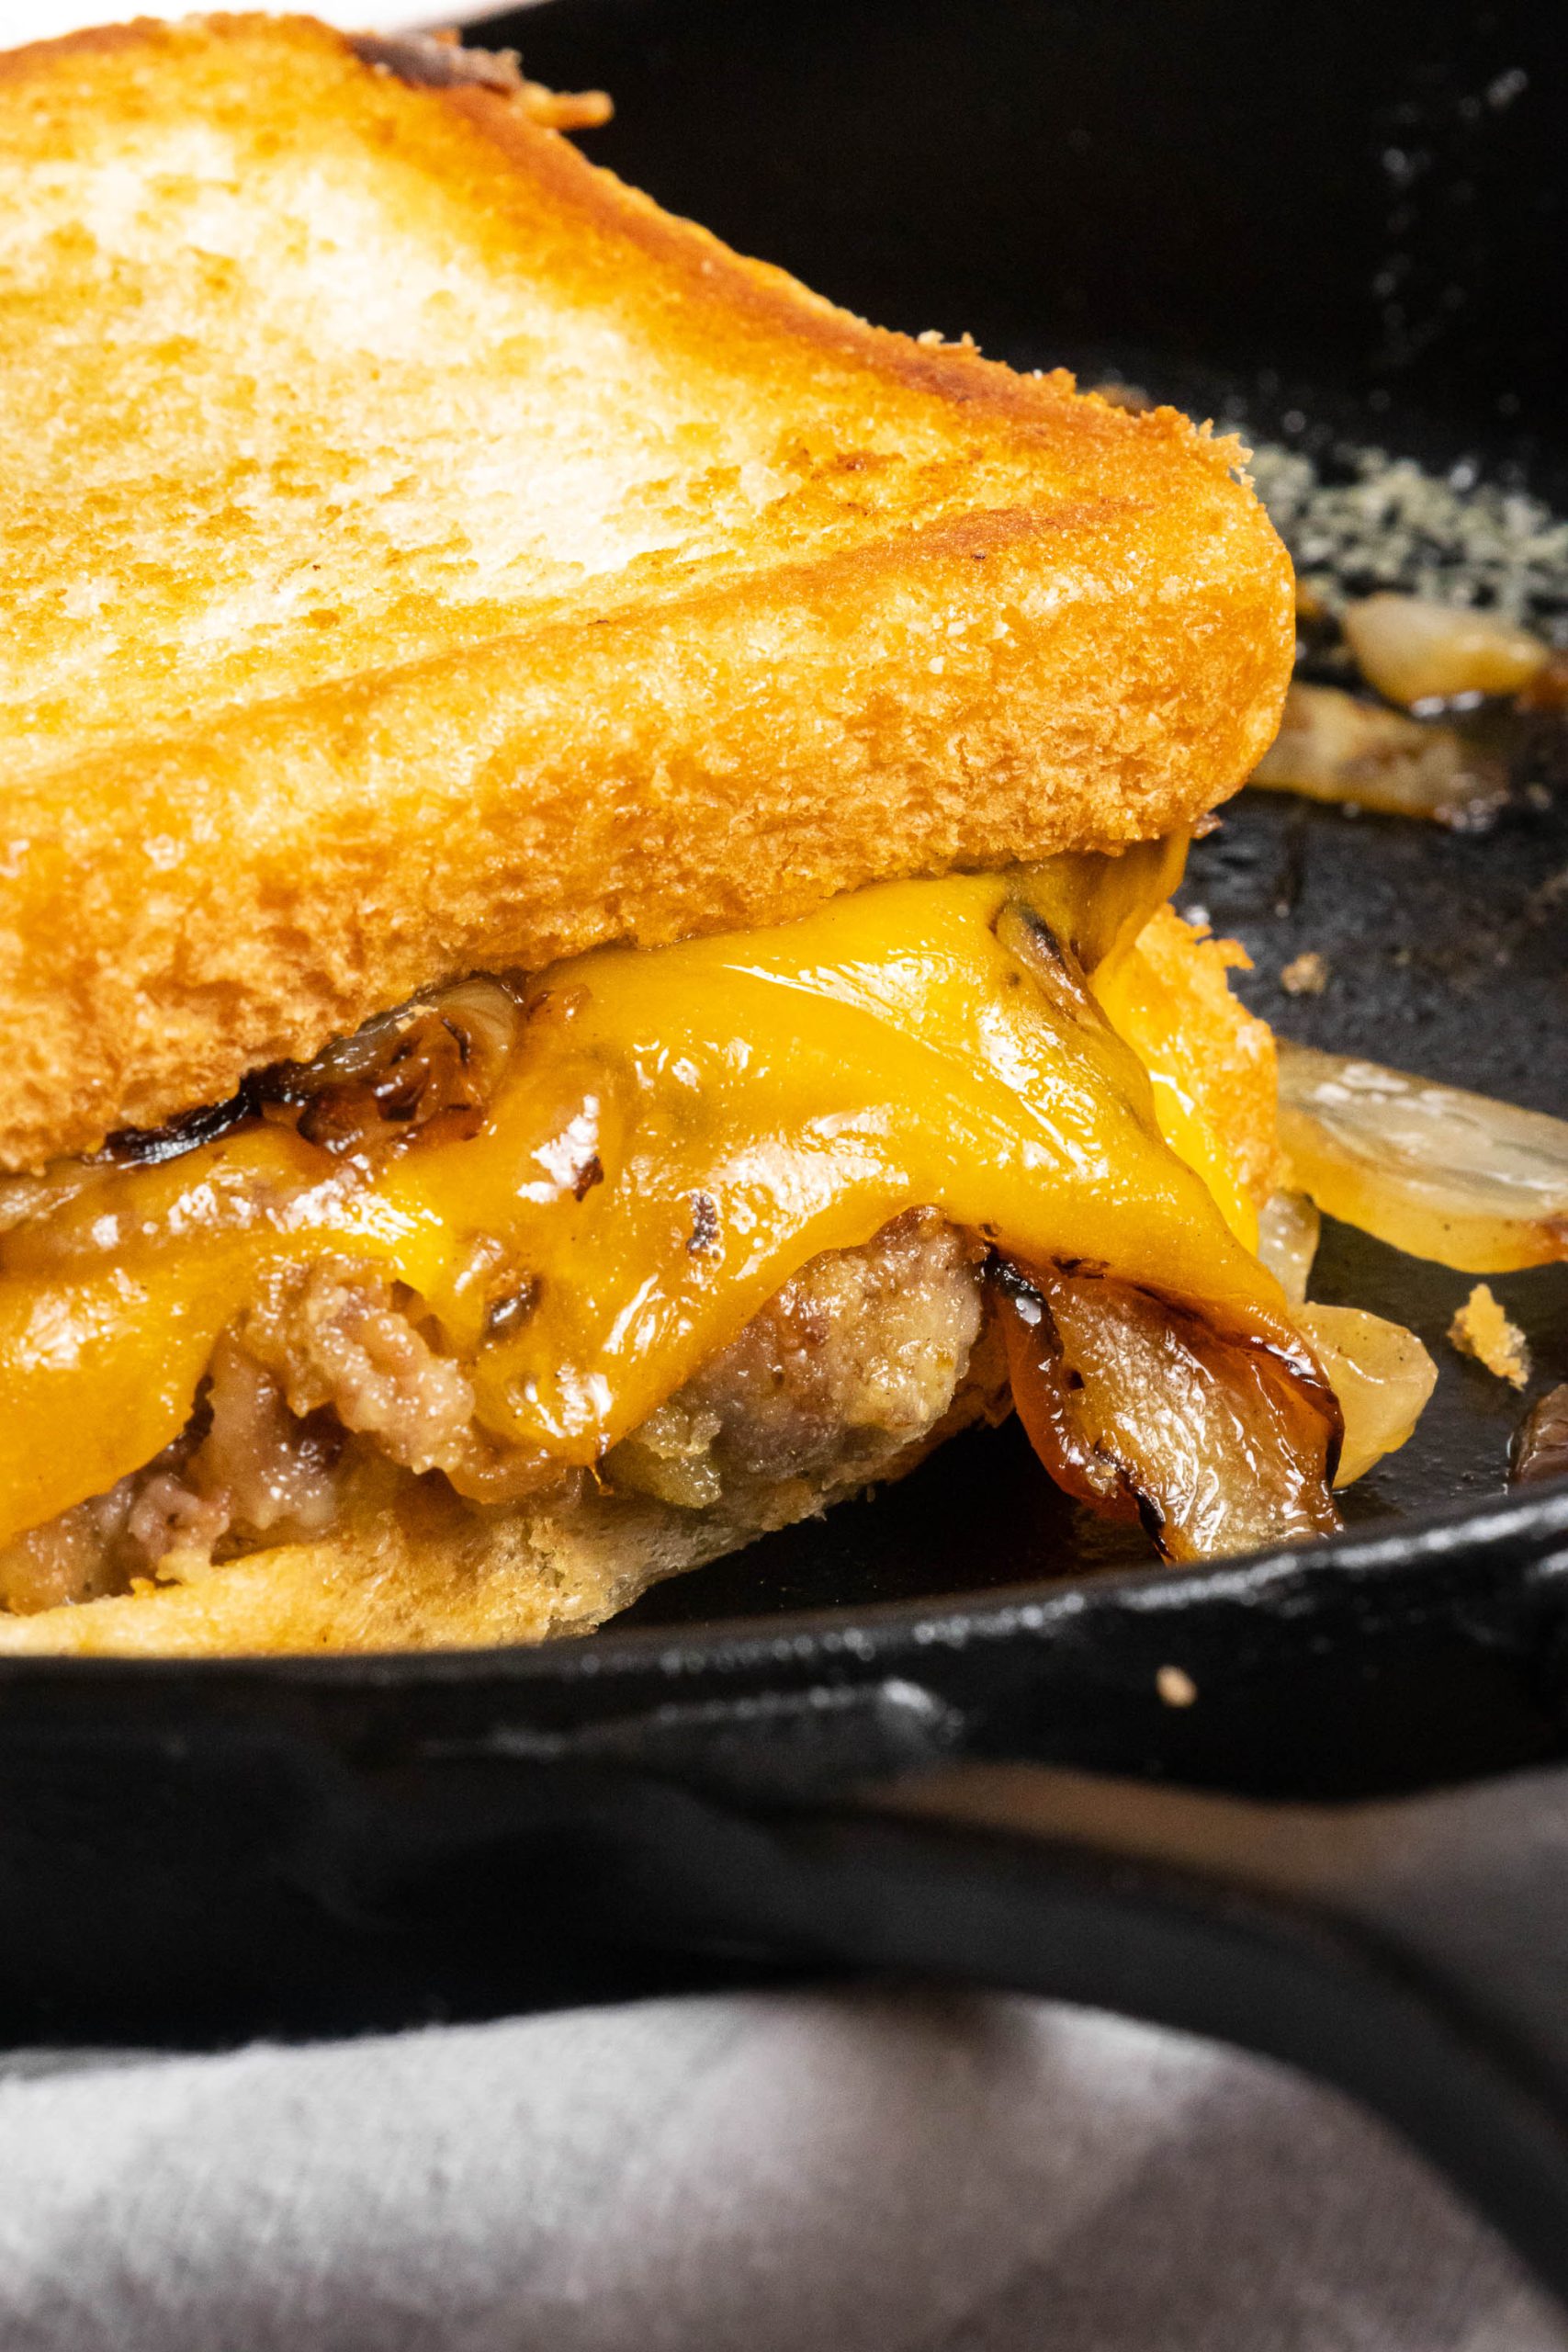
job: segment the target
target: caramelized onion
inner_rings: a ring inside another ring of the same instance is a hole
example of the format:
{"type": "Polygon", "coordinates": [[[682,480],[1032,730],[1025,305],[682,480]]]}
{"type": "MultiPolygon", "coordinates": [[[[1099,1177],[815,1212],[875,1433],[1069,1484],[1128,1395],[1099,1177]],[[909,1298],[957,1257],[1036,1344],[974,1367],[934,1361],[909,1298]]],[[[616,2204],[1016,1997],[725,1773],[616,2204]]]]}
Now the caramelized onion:
{"type": "Polygon", "coordinates": [[[1506,797],[1506,780],[1497,764],[1470,750],[1451,728],[1416,721],[1335,688],[1297,683],[1289,689],[1280,733],[1249,780],[1261,788],[1292,792],[1321,801],[1351,805],[1381,813],[1422,817],[1461,831],[1484,830],[1506,797]]]}
{"type": "Polygon", "coordinates": [[[1321,1052],[1280,1039],[1280,1134],[1298,1186],[1312,1195],[1321,1209],[1402,1250],[1464,1272],[1485,1273],[1512,1271],[1568,1257],[1568,1123],[1367,1062],[1321,1052]]]}
{"type": "Polygon", "coordinates": [[[1046,925],[1052,936],[1051,955],[1065,945],[1082,977],[1091,975],[1114,951],[1132,943],[1179,885],[1186,860],[1189,835],[1177,832],[1131,844],[1116,854],[1099,852],[1063,853],[1019,875],[1016,901],[1046,925]]]}
{"type": "Polygon", "coordinates": [[[1406,595],[1382,592],[1349,605],[1343,616],[1343,631],[1364,677],[1380,693],[1406,707],[1448,701],[1459,696],[1510,695],[1525,687],[1548,660],[1548,649],[1540,639],[1494,613],[1440,605],[1406,595]]]}
{"type": "Polygon", "coordinates": [[[247,1081],[234,1095],[217,1104],[202,1106],[155,1128],[129,1128],[117,1131],[107,1137],[102,1157],[119,1164],[155,1165],[181,1157],[218,1138],[255,1112],[257,1104],[252,1086],[247,1081]]]}
{"type": "Polygon", "coordinates": [[[311,1063],[277,1065],[256,1082],[260,1098],[297,1112],[299,1130],[308,1140],[337,1153],[423,1136],[458,1139],[479,1132],[523,1017],[516,998],[498,981],[479,977],[414,1001],[331,1046],[311,1063]]]}
{"type": "Polygon", "coordinates": [[[1055,1027],[1062,1046],[1090,1065],[1101,1080],[1112,1086],[1152,1139],[1161,1137],[1148,1071],[1133,1049],[1116,1031],[1089,985],[1084,965],[1066,934],[1043,910],[1037,894],[1020,894],[1005,900],[993,925],[998,942],[1031,978],[1055,1027]]]}
{"type": "Polygon", "coordinates": [[[1337,1401],[1304,1348],[1296,1358],[1232,1338],[1185,1307],[1096,1273],[1055,1268],[1002,1276],[1003,1322],[1014,1401],[1036,1452],[1058,1484],[1107,1516],[1141,1521],[1167,1560],[1186,1561],[1332,1532],[1339,1524],[1329,1489],[1341,1429],[1337,1401]]]}
{"type": "Polygon", "coordinates": [[[1341,1488],[1354,1482],[1384,1455],[1403,1446],[1413,1432],[1437,1383],[1437,1365],[1417,1337],[1401,1326],[1353,1306],[1314,1305],[1302,1308],[1297,1319],[1340,1404],[1345,1424],[1343,1446],[1333,1484],[1341,1488]]]}
{"type": "Polygon", "coordinates": [[[62,1159],[56,1162],[41,1175],[0,1177],[0,1237],[28,1224],[42,1221],[83,1193],[107,1173],[107,1163],[100,1159],[62,1159]]]}
{"type": "Polygon", "coordinates": [[[1321,1221],[1316,1206],[1306,1193],[1278,1191],[1271,1195],[1259,1215],[1258,1255],[1294,1306],[1303,1303],[1319,1240],[1321,1221]]]}
{"type": "Polygon", "coordinates": [[[1320,1235],[1319,1209],[1306,1193],[1276,1192],[1260,1214],[1258,1254],[1298,1311],[1296,1319],[1337,1398],[1345,1419],[1344,1440],[1334,1482],[1337,1487],[1351,1484],[1384,1454],[1403,1445],[1411,1435],[1437,1381],[1437,1367],[1417,1337],[1402,1327],[1358,1308],[1305,1304],[1306,1290],[1320,1235]]]}
{"type": "Polygon", "coordinates": [[[1568,1476],[1568,1383],[1557,1386],[1540,1398],[1526,1416],[1515,1436],[1510,1456],[1510,1479],[1518,1484],[1568,1476]]]}

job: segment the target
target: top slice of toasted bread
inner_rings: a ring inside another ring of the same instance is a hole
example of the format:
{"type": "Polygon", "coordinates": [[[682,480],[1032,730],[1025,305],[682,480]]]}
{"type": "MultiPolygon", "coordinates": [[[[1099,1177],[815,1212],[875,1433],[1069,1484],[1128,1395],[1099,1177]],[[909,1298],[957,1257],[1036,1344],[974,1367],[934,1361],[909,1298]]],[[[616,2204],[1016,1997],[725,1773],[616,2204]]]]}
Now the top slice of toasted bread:
{"type": "Polygon", "coordinates": [[[22,1168],[227,1093],[248,1066],[302,1054],[423,985],[481,967],[530,966],[592,944],[777,921],[869,879],[1123,842],[1196,817],[1238,784],[1273,733],[1292,648],[1288,563],[1226,445],[1168,411],[1136,416],[956,350],[875,331],[623,187],[536,120],[529,91],[411,81],[311,21],[238,17],[114,28],[0,57],[0,1167],[22,1168]]]}

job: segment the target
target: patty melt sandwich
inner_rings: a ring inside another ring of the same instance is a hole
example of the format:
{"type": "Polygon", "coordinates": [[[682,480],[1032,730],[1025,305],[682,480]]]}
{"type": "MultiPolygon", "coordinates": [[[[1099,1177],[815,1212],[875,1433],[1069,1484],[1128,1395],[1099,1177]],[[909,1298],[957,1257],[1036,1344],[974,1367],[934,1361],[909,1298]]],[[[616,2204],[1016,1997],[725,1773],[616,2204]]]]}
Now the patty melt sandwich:
{"type": "Polygon", "coordinates": [[[1225,951],[1166,908],[1190,830],[1245,778],[1274,734],[1292,660],[1291,569],[1227,443],[1168,410],[1137,415],[947,344],[877,332],[593,169],[561,131],[596,110],[524,83],[513,63],[429,42],[349,41],[305,19],[230,17],[107,29],[0,59],[0,1647],[184,1653],[523,1640],[594,1625],[658,1578],[905,1472],[955,1430],[1016,1407],[1051,1475],[1179,1560],[1332,1528],[1342,1404],[1256,1242],[1275,1172],[1272,1041],[1228,994],[1225,951]]]}

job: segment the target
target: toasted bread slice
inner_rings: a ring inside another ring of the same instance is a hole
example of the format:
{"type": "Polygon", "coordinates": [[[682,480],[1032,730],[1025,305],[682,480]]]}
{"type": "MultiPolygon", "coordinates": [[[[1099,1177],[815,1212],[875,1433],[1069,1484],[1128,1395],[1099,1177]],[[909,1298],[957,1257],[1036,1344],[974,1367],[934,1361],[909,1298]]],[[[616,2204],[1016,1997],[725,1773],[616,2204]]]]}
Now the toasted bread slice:
{"type": "Polygon", "coordinates": [[[1236,469],[1238,451],[1168,410],[1137,416],[972,355],[875,331],[626,188],[540,122],[528,87],[420,86],[310,20],[231,17],[107,29],[0,58],[0,299],[4,317],[0,732],[0,1168],[23,1169],[229,1093],[248,1067],[303,1055],[421,987],[483,967],[532,966],[615,936],[645,942],[784,919],[865,880],[1117,844],[1190,820],[1239,784],[1274,732],[1293,643],[1288,560],[1236,469]]]}

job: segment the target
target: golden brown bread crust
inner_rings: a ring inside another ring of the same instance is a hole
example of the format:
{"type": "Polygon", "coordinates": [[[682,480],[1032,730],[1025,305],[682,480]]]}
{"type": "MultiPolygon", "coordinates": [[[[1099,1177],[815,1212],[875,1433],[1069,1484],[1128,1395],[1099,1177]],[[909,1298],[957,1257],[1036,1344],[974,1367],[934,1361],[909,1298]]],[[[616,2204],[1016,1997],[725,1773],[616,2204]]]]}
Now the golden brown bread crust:
{"type": "Polygon", "coordinates": [[[968,356],[874,331],[628,190],[491,90],[408,88],[309,20],[235,17],[111,29],[0,58],[0,163],[97,227],[12,201],[6,447],[25,454],[0,489],[7,609],[0,659],[0,1168],[26,1168],[229,1092],[248,1067],[319,1046],[418,987],[487,966],[535,966],[615,936],[644,942],[781,920],[863,881],[1132,841],[1194,818],[1238,785],[1273,734],[1294,642],[1288,562],[1254,498],[1232,478],[1236,452],[1168,411],[1134,415],[968,356]],[[276,260],[265,175],[319,169],[353,195],[377,284],[424,276],[436,292],[384,325],[385,349],[323,357],[264,311],[276,260]],[[521,448],[550,485],[569,379],[551,373],[564,335],[576,385],[605,383],[614,481],[573,444],[556,504],[527,511],[521,448]],[[265,239],[259,291],[232,257],[197,250],[203,171],[265,239]],[[142,219],[91,210],[98,165],[151,152],[142,219]],[[479,487],[375,481],[428,458],[438,423],[479,487]],[[532,344],[523,330],[544,286],[554,307],[532,344]],[[491,512],[513,533],[491,562],[483,537],[491,512]],[[518,431],[464,421],[484,399],[518,431]],[[152,335],[160,302],[183,333],[152,335]],[[363,412],[384,443],[353,441],[363,412]]]}
{"type": "Polygon", "coordinates": [[[268,1548],[214,1568],[194,1580],[0,1620],[0,1654],[180,1656],[419,1648],[524,1643],[591,1629],[635,1599],[649,1583],[746,1541],[753,1528],[730,1531],[657,1503],[593,1495],[567,1511],[478,1515],[428,1487],[413,1488],[402,1512],[380,1514],[322,1542],[268,1548]]]}
{"type": "Polygon", "coordinates": [[[1245,1190],[1260,1209],[1280,1182],[1280,1150],[1277,1122],[1278,1054],[1269,1024],[1248,1012],[1233,992],[1226,975],[1232,968],[1250,968],[1250,959],[1236,941],[1209,937],[1167,906],[1158,910],[1138,936],[1139,950],[1181,1011],[1167,1048],[1182,1083],[1217,1136],[1223,1138],[1245,1190]]]}

